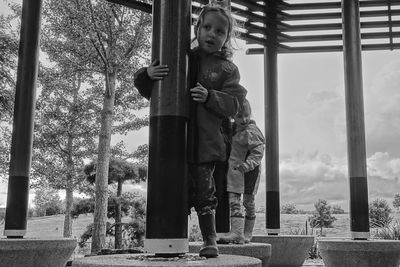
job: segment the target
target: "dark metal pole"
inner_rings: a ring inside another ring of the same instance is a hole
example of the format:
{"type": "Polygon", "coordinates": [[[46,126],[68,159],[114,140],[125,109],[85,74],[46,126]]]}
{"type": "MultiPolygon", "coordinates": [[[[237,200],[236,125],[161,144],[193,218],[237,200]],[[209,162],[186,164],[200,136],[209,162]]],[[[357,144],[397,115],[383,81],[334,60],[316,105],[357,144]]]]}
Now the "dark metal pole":
{"type": "MultiPolygon", "coordinates": [[[[218,204],[216,210],[215,216],[216,226],[216,233],[226,233],[230,231],[230,217],[229,196],[227,190],[227,183],[228,161],[224,162],[217,162],[214,173],[214,177],[216,192],[215,194],[218,200],[218,204]]],[[[210,0],[208,4],[219,4],[225,8],[230,9],[231,5],[231,0],[210,0]]],[[[230,150],[232,149],[228,148],[227,155],[230,155],[230,150]]]]}
{"type": "MultiPolygon", "coordinates": [[[[278,112],[278,85],[277,62],[277,54],[276,35],[267,35],[268,43],[264,48],[265,89],[264,96],[265,124],[266,146],[265,166],[266,174],[266,227],[268,235],[277,235],[280,231],[280,205],[279,182],[279,145],[278,112]]],[[[275,1],[268,1],[267,4],[270,11],[268,15],[272,20],[276,18],[276,12],[271,12],[277,9],[275,1]]],[[[276,31],[276,25],[272,23],[267,23],[267,28],[271,29],[272,32],[276,31]]]]}
{"type": "Polygon", "coordinates": [[[29,190],[29,178],[31,162],[33,135],[33,129],[38,63],[40,31],[41,12],[42,0],[23,0],[19,51],[17,75],[16,91],[14,112],[9,175],[6,212],[5,222],[4,235],[10,238],[22,238],[26,233],[29,190]]]}
{"type": "Polygon", "coordinates": [[[190,47],[191,1],[183,0],[153,0],[153,21],[152,58],[160,60],[161,64],[170,66],[170,74],[161,81],[155,82],[152,89],[150,113],[149,167],[148,176],[147,211],[145,249],[149,252],[153,252],[157,254],[176,254],[188,252],[187,228],[188,204],[186,156],[187,150],[188,93],[187,86],[188,54],[190,47]]]}
{"type": "Polygon", "coordinates": [[[363,94],[362,71],[361,46],[360,23],[359,0],[342,0],[343,39],[344,55],[345,83],[347,131],[348,167],[350,186],[350,226],[353,239],[366,239],[370,238],[369,227],[368,193],[367,176],[365,135],[363,94]]]}

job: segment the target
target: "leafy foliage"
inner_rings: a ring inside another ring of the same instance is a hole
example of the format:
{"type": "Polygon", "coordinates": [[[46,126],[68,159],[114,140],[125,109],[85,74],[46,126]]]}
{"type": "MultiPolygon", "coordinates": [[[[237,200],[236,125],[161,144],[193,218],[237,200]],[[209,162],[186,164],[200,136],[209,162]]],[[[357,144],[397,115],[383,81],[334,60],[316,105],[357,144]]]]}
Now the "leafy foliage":
{"type": "Polygon", "coordinates": [[[35,196],[33,200],[33,202],[35,206],[35,212],[37,216],[46,216],[60,214],[63,210],[62,205],[62,201],[56,190],[50,188],[46,188],[42,187],[42,188],[35,190],[35,196]]]}
{"type": "Polygon", "coordinates": [[[0,17],[0,122],[9,121],[12,116],[14,98],[14,94],[16,83],[16,72],[18,48],[18,42],[17,35],[16,31],[12,30],[11,23],[14,17],[11,15],[6,16],[1,14],[0,17]]]}
{"type": "Polygon", "coordinates": [[[385,227],[389,225],[393,218],[390,216],[391,210],[386,200],[382,199],[374,199],[369,205],[369,212],[370,226],[371,228],[380,227],[385,227]]]}
{"type": "Polygon", "coordinates": [[[8,174],[9,160],[9,156],[11,144],[11,121],[13,113],[14,96],[16,83],[16,72],[18,48],[17,35],[16,31],[10,26],[14,18],[13,14],[6,16],[0,13],[0,179],[5,180],[8,174]]]}
{"type": "Polygon", "coordinates": [[[289,203],[288,204],[282,205],[281,209],[281,213],[284,214],[297,214],[298,212],[298,211],[295,204],[289,203]]]}
{"type": "Polygon", "coordinates": [[[92,251],[96,252],[100,250],[105,238],[105,213],[107,202],[107,169],[110,156],[110,142],[112,133],[120,133],[125,134],[131,130],[136,130],[149,123],[147,117],[139,117],[132,111],[141,109],[149,104],[133,88],[133,75],[138,68],[149,59],[150,45],[149,41],[150,33],[151,18],[149,14],[105,1],[90,0],[84,1],[63,1],[51,0],[46,2],[44,9],[45,24],[43,36],[53,36],[53,46],[48,46],[46,52],[53,55],[64,54],[64,61],[80,70],[89,72],[101,79],[93,80],[93,84],[103,88],[103,105],[101,111],[97,164],[96,195],[96,209],[94,215],[94,230],[92,251]]]}
{"type": "MultiPolygon", "coordinates": [[[[95,200],[91,198],[88,198],[84,199],[80,199],[74,203],[73,208],[71,212],[72,217],[75,219],[79,217],[79,215],[92,213],[94,212],[95,200]]],[[[129,215],[131,211],[132,206],[131,208],[132,202],[133,204],[132,198],[129,194],[125,194],[125,196],[123,195],[120,202],[121,204],[122,215],[124,216],[128,216],[129,215]]],[[[115,196],[110,196],[108,199],[108,208],[107,217],[110,218],[115,218],[115,209],[117,201],[117,197],[114,195],[115,196]]]]}
{"type": "MultiPolygon", "coordinates": [[[[122,197],[123,201],[122,209],[125,216],[130,216],[130,221],[123,224],[124,248],[129,248],[134,247],[143,246],[143,241],[145,233],[145,221],[146,211],[145,213],[146,202],[144,198],[136,194],[130,193],[124,193],[122,197]]],[[[89,210],[93,212],[94,208],[94,200],[81,200],[81,206],[78,204],[74,210],[85,213],[89,210]]],[[[78,243],[80,247],[85,247],[88,240],[92,237],[93,229],[93,224],[90,224],[80,238],[78,243]]],[[[107,232],[106,232],[108,236],[114,236],[114,230],[115,224],[107,221],[107,232]]],[[[108,218],[115,218],[114,208],[112,203],[115,201],[115,197],[110,199],[109,203],[111,204],[109,209],[108,218]]]]}
{"type": "Polygon", "coordinates": [[[343,214],[345,213],[343,209],[342,210],[341,206],[337,205],[333,205],[332,208],[332,214],[343,214]]]}
{"type": "Polygon", "coordinates": [[[399,211],[400,209],[400,193],[396,193],[394,196],[393,205],[393,207],[399,211]]]}
{"type": "Polygon", "coordinates": [[[332,227],[333,222],[337,219],[331,215],[332,213],[332,209],[330,205],[328,205],[327,201],[322,199],[320,199],[314,204],[315,210],[313,214],[313,215],[309,217],[310,226],[314,228],[315,227],[320,227],[320,233],[322,236],[322,228],[324,227],[328,227],[326,228],[332,227]]]}
{"type": "Polygon", "coordinates": [[[376,230],[371,233],[373,233],[373,237],[379,239],[396,240],[400,240],[400,221],[396,220],[395,220],[383,227],[375,229],[376,230]]]}
{"type": "MultiPolygon", "coordinates": [[[[125,160],[115,158],[111,158],[109,165],[109,169],[108,182],[110,184],[117,182],[123,182],[129,180],[135,183],[139,183],[145,181],[147,168],[143,166],[129,162],[125,160]]],[[[84,172],[88,181],[93,184],[96,178],[96,164],[94,160],[90,163],[84,166],[84,172]]]]}

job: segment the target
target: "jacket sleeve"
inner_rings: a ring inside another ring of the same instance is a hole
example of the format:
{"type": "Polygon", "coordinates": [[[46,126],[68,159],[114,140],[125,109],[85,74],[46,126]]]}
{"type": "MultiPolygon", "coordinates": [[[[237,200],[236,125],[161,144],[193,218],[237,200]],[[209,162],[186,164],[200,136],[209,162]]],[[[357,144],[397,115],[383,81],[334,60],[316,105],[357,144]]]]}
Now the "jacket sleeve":
{"type": "Polygon", "coordinates": [[[258,128],[254,127],[255,128],[251,127],[253,128],[249,130],[248,135],[248,142],[249,150],[248,155],[244,163],[242,164],[245,170],[244,172],[248,172],[253,170],[258,166],[260,165],[264,154],[265,144],[265,140],[261,132],[258,128]]]}
{"type": "Polygon", "coordinates": [[[150,78],[147,73],[147,68],[146,67],[139,69],[134,75],[134,84],[135,86],[138,90],[141,95],[147,99],[150,99],[151,93],[152,84],[152,80],[150,78]]]}
{"type": "Polygon", "coordinates": [[[247,93],[246,89],[239,84],[240,79],[240,75],[238,69],[234,64],[229,62],[228,63],[233,65],[231,71],[226,72],[226,78],[222,85],[221,90],[209,90],[208,92],[209,94],[206,102],[204,103],[206,108],[210,109],[222,116],[227,117],[236,115],[239,109],[239,105],[244,102],[243,101],[247,93]]]}

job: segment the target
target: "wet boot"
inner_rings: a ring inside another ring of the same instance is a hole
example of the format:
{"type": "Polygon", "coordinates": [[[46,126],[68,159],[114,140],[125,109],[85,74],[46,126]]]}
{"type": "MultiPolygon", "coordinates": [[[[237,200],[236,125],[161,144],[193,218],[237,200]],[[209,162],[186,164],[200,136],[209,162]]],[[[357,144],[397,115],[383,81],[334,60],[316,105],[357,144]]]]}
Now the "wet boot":
{"type": "Polygon", "coordinates": [[[231,217],[231,231],[226,235],[222,237],[218,240],[218,243],[223,244],[227,244],[231,243],[236,244],[244,244],[244,218],[242,217],[231,217]]]}
{"type": "Polygon", "coordinates": [[[217,238],[215,224],[215,215],[213,214],[208,214],[204,215],[198,215],[199,224],[203,239],[203,244],[200,250],[199,255],[199,256],[208,258],[212,258],[217,257],[219,252],[217,247],[216,238],[217,238]]]}
{"type": "Polygon", "coordinates": [[[247,243],[251,242],[253,229],[255,224],[255,219],[247,219],[246,217],[244,225],[244,242],[247,243]]]}

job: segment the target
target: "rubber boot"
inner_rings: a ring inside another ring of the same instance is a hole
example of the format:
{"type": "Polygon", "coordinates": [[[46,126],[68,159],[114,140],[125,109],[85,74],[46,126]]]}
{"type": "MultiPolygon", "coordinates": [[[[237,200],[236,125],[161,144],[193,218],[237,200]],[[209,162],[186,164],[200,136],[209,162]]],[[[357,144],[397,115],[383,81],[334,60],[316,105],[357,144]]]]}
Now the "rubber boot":
{"type": "Polygon", "coordinates": [[[231,217],[231,231],[226,235],[222,237],[218,240],[218,243],[223,244],[227,244],[231,243],[236,244],[244,244],[244,218],[242,217],[231,217]]]}
{"type": "Polygon", "coordinates": [[[255,219],[247,219],[246,217],[244,225],[244,242],[247,243],[251,242],[253,229],[255,224],[255,219]]]}
{"type": "Polygon", "coordinates": [[[215,219],[215,215],[213,214],[207,214],[205,215],[200,215],[198,216],[199,224],[203,239],[203,244],[199,252],[199,256],[208,258],[212,258],[217,257],[219,252],[218,249],[216,241],[217,235],[216,236],[215,219]]]}

